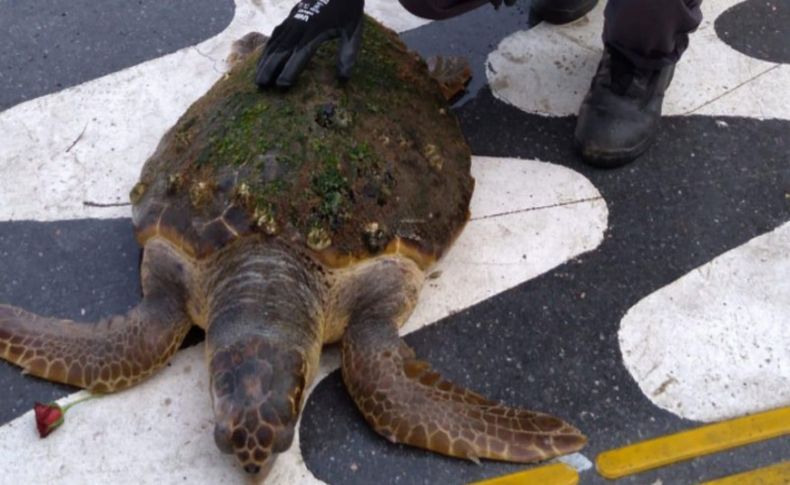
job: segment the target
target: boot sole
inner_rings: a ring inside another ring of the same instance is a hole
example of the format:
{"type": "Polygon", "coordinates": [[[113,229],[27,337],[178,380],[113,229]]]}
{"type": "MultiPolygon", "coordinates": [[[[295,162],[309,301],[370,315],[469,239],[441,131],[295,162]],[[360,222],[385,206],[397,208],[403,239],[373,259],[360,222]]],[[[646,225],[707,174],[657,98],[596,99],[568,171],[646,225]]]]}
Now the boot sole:
{"type": "Polygon", "coordinates": [[[610,169],[619,168],[632,162],[645,153],[655,140],[656,135],[653,134],[635,146],[627,149],[614,152],[597,152],[589,150],[584,150],[583,145],[579,140],[574,137],[574,145],[577,152],[585,163],[596,168],[610,169]]]}
{"type": "Polygon", "coordinates": [[[532,11],[535,15],[542,20],[555,25],[560,25],[572,22],[582,17],[594,8],[599,0],[587,0],[575,8],[570,10],[557,10],[549,9],[542,11],[532,9],[532,11]]]}

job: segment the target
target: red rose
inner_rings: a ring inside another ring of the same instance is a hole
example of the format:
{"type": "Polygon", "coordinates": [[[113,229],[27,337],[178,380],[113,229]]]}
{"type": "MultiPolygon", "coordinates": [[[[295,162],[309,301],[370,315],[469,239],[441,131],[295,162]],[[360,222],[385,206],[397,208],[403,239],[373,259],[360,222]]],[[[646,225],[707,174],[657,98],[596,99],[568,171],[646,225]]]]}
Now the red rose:
{"type": "Polygon", "coordinates": [[[64,410],[56,403],[43,404],[39,402],[35,402],[34,407],[37,428],[41,438],[44,438],[64,423],[64,410]]]}
{"type": "Polygon", "coordinates": [[[58,404],[54,402],[47,404],[43,404],[35,401],[34,408],[36,423],[39,434],[41,438],[45,438],[56,429],[63,424],[65,413],[72,407],[82,402],[95,398],[97,396],[89,394],[62,407],[58,404]]]}

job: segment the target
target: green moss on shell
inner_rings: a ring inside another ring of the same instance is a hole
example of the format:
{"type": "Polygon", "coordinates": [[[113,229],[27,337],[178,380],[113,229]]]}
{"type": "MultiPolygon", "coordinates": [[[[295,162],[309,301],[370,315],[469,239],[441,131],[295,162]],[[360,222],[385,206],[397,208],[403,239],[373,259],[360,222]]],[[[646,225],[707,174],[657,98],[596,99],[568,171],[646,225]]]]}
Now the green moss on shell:
{"type": "MultiPolygon", "coordinates": [[[[170,133],[170,142],[147,165],[143,178],[177,177],[185,188],[199,183],[215,188],[213,204],[192,205],[193,217],[208,219],[232,202],[247,209],[252,227],[267,228],[266,233],[294,230],[316,247],[323,246],[328,239],[339,252],[355,252],[366,245],[365,224],[376,219],[389,228],[386,237],[397,235],[397,217],[415,221],[410,212],[441,203],[442,194],[427,188],[439,184],[424,172],[423,136],[447,138],[461,169],[460,178],[446,186],[462,202],[456,212],[465,218],[466,191],[472,190],[468,170],[468,153],[455,121],[437,113],[446,107],[423,64],[404,48],[395,34],[368,20],[359,56],[351,80],[341,85],[336,78],[337,42],[329,42],[320,48],[294,87],[288,90],[259,89],[254,81],[259,52],[244,60],[189,109],[170,133]],[[405,195],[403,208],[390,205],[398,193],[398,184],[417,195],[405,195]],[[230,172],[236,174],[231,186],[216,180],[230,172]]],[[[384,233],[377,233],[375,247],[386,244],[384,233]]],[[[436,160],[448,154],[430,151],[429,156],[436,160]]],[[[181,197],[179,190],[170,190],[167,197],[181,197]]],[[[410,234],[429,240],[409,228],[410,234]]]]}

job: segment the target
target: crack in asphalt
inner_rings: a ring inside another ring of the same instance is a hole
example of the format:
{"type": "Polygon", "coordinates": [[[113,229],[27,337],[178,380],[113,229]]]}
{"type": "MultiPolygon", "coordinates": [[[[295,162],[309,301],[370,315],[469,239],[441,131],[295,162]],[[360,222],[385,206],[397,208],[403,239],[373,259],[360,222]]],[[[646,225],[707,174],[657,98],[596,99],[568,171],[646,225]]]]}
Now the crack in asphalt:
{"type": "Polygon", "coordinates": [[[775,64],[764,71],[755,75],[750,78],[745,80],[732,88],[717,96],[688,111],[680,114],[683,116],[692,115],[705,107],[725,97],[746,85],[751,83],[756,80],[781,66],[783,64],[775,64]]]}
{"type": "Polygon", "coordinates": [[[508,211],[476,217],[470,218],[470,221],[483,220],[503,216],[549,209],[574,205],[601,200],[603,200],[603,196],[597,196],[595,197],[584,198],[571,201],[552,204],[508,211]]]}

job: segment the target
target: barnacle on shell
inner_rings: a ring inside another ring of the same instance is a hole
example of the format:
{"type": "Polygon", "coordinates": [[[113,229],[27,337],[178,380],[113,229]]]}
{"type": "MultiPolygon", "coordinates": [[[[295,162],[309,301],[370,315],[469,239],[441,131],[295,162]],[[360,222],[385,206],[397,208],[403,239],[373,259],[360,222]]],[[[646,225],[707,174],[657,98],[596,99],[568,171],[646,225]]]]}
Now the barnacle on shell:
{"type": "Polygon", "coordinates": [[[130,192],[129,197],[132,204],[137,204],[141,200],[147,189],[147,185],[142,182],[137,182],[130,192]]]}
{"type": "Polygon", "coordinates": [[[255,210],[254,216],[257,226],[261,228],[267,235],[276,235],[279,229],[275,218],[271,209],[267,207],[260,207],[255,210]]]}
{"type": "Polygon", "coordinates": [[[313,227],[309,232],[307,238],[307,246],[316,251],[320,251],[330,246],[332,242],[329,233],[324,229],[320,227],[313,227]]]}

